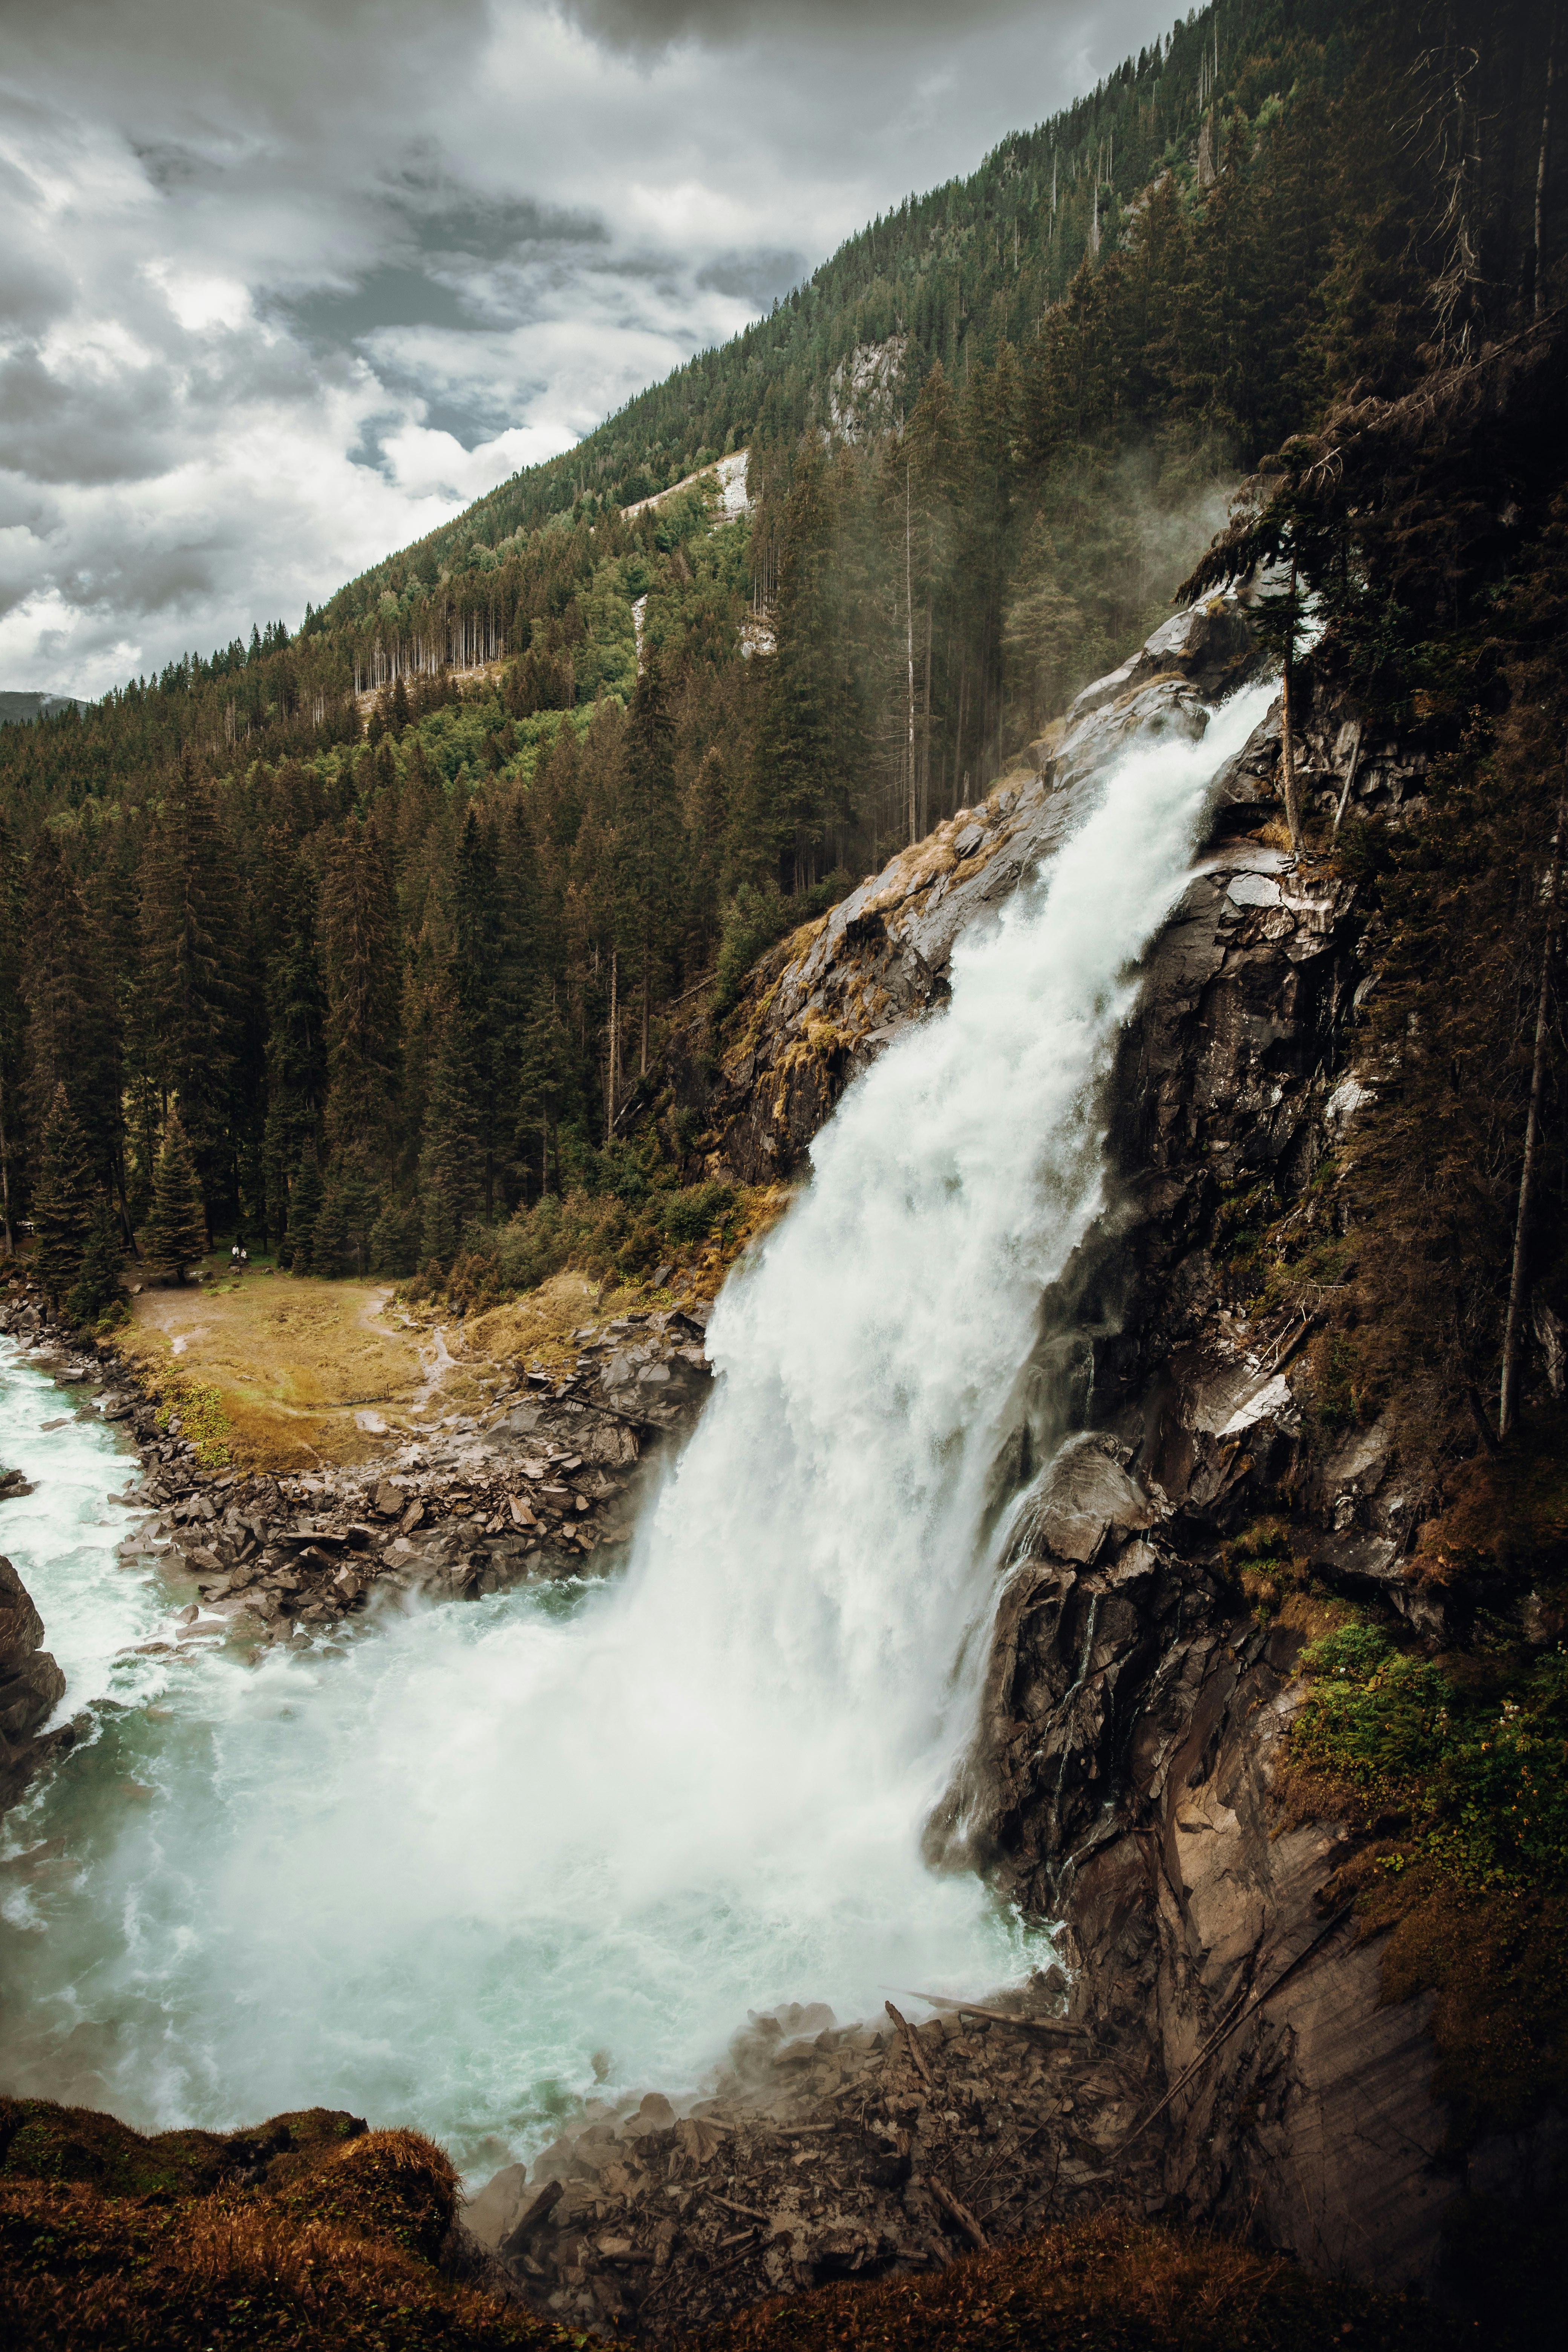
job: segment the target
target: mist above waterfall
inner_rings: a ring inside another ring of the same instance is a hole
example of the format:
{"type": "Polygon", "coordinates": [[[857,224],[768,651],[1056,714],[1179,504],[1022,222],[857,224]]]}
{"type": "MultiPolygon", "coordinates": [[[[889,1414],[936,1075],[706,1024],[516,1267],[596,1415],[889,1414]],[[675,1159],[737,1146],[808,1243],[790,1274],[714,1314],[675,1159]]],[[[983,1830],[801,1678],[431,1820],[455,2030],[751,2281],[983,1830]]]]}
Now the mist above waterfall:
{"type": "MultiPolygon", "coordinates": [[[[214,1654],[170,1669],[166,1721],[134,1705],[104,1712],[95,1745],[31,1801],[13,1840],[63,1836],[79,1872],[6,1913],[12,2085],[111,2105],[136,2120],[225,2120],[318,2101],[422,2123],[472,2162],[525,2145],[599,2074],[613,2089],[694,2085],[747,2010],[788,1999],[828,2000],[842,2018],[878,2010],[888,1985],[983,1990],[1044,1951],[973,1877],[928,1871],[920,1834],[969,1738],[998,1573],[986,1538],[988,1483],[1048,1285],[1098,1211],[1102,1176],[1102,1083],[1136,992],[1136,960],[1181,889],[1207,780],[1263,712],[1262,687],[1221,709],[1202,741],[1142,739],[1085,795],[1089,812],[1042,877],[954,951],[949,1009],[904,1034],[851,1090],[815,1147],[811,1186],[721,1299],[709,1333],[717,1388],[695,1435],[645,1517],[626,1576],[569,1604],[531,1591],[380,1622],[342,1658],[271,1656],[255,1672],[214,1654]]],[[[48,1622],[51,1567],[41,1541],[24,1568],[48,1622]]]]}

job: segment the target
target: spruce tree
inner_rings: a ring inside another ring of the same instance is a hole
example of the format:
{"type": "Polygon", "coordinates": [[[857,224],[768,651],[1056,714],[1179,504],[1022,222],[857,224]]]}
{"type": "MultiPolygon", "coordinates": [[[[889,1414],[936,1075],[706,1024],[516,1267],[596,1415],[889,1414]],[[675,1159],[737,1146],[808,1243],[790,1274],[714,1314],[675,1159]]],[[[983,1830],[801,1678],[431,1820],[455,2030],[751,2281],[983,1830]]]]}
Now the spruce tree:
{"type": "Polygon", "coordinates": [[[96,1324],[108,1311],[122,1305],[121,1278],[123,1253],[120,1223],[110,1200],[100,1189],[96,1196],[89,1222],[86,1243],[74,1286],[66,1299],[67,1312],[76,1324],[96,1324]]]}
{"type": "Polygon", "coordinates": [[[208,1244],[205,1205],[193,1150],[177,1111],[170,1113],[155,1171],[153,1208],[142,1237],[150,1270],[184,1284],[186,1267],[201,1262],[208,1244]]]}
{"type": "Polygon", "coordinates": [[[480,1157],[473,1108],[474,1093],[459,1006],[450,997],[435,1058],[422,1140],[418,1170],[421,1213],[420,1257],[448,1269],[458,1253],[465,1225],[481,1211],[480,1157]]]}
{"type": "Polygon", "coordinates": [[[368,827],[351,816],[325,866],[321,898],[320,928],[327,994],[326,1039],[330,1083],[325,1113],[326,1139],[332,1160],[348,1155],[374,1169],[383,1163],[390,1149],[398,1067],[399,964],[395,910],[386,863],[368,827]]]}
{"type": "Polygon", "coordinates": [[[53,832],[45,825],[35,838],[28,862],[26,890],[27,933],[23,959],[22,987],[27,1011],[26,1046],[26,1096],[33,1150],[37,1151],[57,1089],[65,1085],[86,1139],[93,1175],[112,1182],[121,1163],[122,1119],[118,1027],[111,977],[105,971],[105,943],[53,832]]]}
{"type": "Polygon", "coordinates": [[[322,1210],[323,1190],[314,1142],[307,1141],[290,1188],[288,1207],[287,1230],[291,1270],[299,1276],[313,1272],[316,1228],[322,1210]]]}
{"type": "Polygon", "coordinates": [[[179,1097],[182,1127],[207,1192],[226,1189],[237,1024],[238,939],[233,893],[233,856],[219,824],[215,788],[187,751],[168,784],[142,866],[141,918],[142,1013],[160,1091],[179,1097]]]}
{"type": "Polygon", "coordinates": [[[73,1113],[63,1083],[56,1087],[45,1125],[33,1202],[34,1267],[52,1304],[58,1308],[79,1276],[89,1233],[89,1154],[86,1139],[73,1113]]]}
{"type": "Polygon", "coordinates": [[[681,835],[674,763],[674,725],[658,655],[650,653],[634,691],[626,734],[623,838],[630,905],[631,945],[639,999],[638,1074],[647,1072],[651,1008],[656,990],[660,990],[667,950],[680,930],[681,835]]]}

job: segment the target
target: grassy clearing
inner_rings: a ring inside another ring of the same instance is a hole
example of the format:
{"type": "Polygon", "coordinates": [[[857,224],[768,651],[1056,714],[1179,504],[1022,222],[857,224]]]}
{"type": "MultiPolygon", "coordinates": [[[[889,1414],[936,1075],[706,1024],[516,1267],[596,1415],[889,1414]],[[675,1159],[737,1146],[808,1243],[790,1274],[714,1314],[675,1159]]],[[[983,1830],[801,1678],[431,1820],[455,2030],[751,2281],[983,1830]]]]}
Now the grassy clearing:
{"type": "MultiPolygon", "coordinates": [[[[230,1453],[247,1465],[283,1470],[363,1460],[374,1453],[385,1429],[416,1427],[426,1381],[419,1333],[400,1328],[406,1318],[389,1313],[391,1286],[353,1281],[328,1283],[254,1271],[241,1279],[143,1292],[132,1301],[132,1320],[120,1342],[159,1384],[216,1391],[230,1453]]],[[[472,1385],[471,1378],[455,1377],[441,1384],[439,1411],[450,1411],[472,1385]]]]}

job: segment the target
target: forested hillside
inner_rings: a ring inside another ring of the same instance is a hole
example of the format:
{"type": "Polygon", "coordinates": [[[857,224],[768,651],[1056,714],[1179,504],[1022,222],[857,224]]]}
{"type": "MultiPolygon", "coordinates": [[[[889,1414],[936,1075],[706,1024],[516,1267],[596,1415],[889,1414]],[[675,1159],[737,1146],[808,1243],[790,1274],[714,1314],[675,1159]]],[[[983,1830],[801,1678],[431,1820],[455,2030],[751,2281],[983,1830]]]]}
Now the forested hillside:
{"type": "MultiPolygon", "coordinates": [[[[768,319],[637,400],[567,457],[522,476],[306,616],[128,686],[91,711],[0,730],[0,1171],[8,1244],[30,1218],[61,1288],[71,1287],[92,1217],[100,1267],[133,1231],[168,1265],[174,1192],[198,1192],[212,1231],[239,1229],[310,1271],[448,1266],[471,1233],[574,1188],[637,1195],[666,1180],[653,1139],[629,1136],[667,1010],[710,981],[721,993],[757,950],[980,788],[1068,693],[1137,642],[1225,520],[1231,490],[1269,461],[1246,517],[1334,606],[1325,655],[1455,759],[1486,760],[1518,662],[1552,669],[1544,508],[1561,479],[1551,435],[1509,430],[1509,385],[1540,383],[1563,289],[1564,173],[1545,106],[1554,10],[1543,0],[1411,10],[1377,0],[1224,0],[1129,62],[1092,97],[856,237],[768,319]],[[749,450],[750,511],[726,520],[700,486],[627,517],[621,509],[736,449],[749,450]],[[1392,506],[1373,407],[1442,383],[1447,407],[1416,399],[1392,506]],[[1493,405],[1484,467],[1451,456],[1456,383],[1493,405]],[[1522,335],[1532,356],[1522,374],[1492,354],[1522,335]]],[[[1501,857],[1468,817],[1432,856],[1501,857]]]]}

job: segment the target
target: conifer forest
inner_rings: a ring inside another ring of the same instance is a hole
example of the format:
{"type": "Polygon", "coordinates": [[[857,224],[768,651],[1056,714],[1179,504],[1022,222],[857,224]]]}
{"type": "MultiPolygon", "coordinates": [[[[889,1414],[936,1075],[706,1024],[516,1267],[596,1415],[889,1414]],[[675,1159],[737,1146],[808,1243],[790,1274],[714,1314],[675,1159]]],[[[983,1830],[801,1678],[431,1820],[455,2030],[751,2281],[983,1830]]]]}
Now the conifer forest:
{"type": "MultiPolygon", "coordinates": [[[[7,1237],[36,1223],[62,1297],[110,1241],[174,1268],[192,1212],[313,1273],[443,1271],[551,1198],[615,1195],[632,1211],[616,1247],[653,1259],[662,1241],[637,1204],[696,1169],[691,1136],[650,1120],[652,1073],[672,1011],[707,990],[721,1011],[756,955],[985,787],[1075,690],[1141,642],[1225,529],[1286,562],[1327,624],[1310,661],[1412,730],[1447,779],[1442,819],[1414,851],[1347,841],[1374,880],[1394,960],[1377,1014],[1434,1041],[1374,1160],[1389,1198],[1407,1197],[1408,1160],[1435,1166],[1475,1377],[1501,1341],[1497,1283],[1522,1130],[1540,923],[1520,894],[1554,821],[1564,521],[1555,394],[1564,289],[1564,141],[1551,121],[1561,29],[1550,5],[1391,6],[1379,0],[1257,0],[1175,26],[1058,117],[1005,141],[977,170],[879,218],[731,344],[702,353],[587,437],[306,611],[73,710],[0,730],[0,1174],[7,1237]],[[1441,944],[1458,893],[1476,948],[1457,969],[1441,944]],[[170,1158],[191,1171],[184,1210],[172,1205],[170,1158]],[[1476,1077],[1447,1101],[1445,1067],[1476,1077]]],[[[1565,1172],[1555,1081],[1544,1101],[1540,1182],[1561,1192],[1565,1172]]]]}

